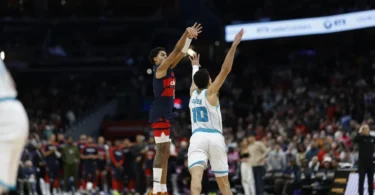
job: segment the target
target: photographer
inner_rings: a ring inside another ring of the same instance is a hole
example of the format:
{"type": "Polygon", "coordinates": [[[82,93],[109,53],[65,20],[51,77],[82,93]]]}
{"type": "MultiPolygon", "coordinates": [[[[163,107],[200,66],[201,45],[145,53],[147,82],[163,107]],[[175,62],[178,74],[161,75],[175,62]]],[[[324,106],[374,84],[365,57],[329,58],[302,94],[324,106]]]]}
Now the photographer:
{"type": "Polygon", "coordinates": [[[358,189],[359,195],[363,195],[364,193],[364,183],[365,177],[367,174],[368,180],[368,194],[373,194],[373,177],[374,173],[373,158],[375,139],[374,137],[370,136],[370,129],[368,125],[364,125],[360,127],[359,132],[353,140],[355,144],[356,143],[357,143],[359,147],[359,158],[358,162],[359,184],[358,189]]]}

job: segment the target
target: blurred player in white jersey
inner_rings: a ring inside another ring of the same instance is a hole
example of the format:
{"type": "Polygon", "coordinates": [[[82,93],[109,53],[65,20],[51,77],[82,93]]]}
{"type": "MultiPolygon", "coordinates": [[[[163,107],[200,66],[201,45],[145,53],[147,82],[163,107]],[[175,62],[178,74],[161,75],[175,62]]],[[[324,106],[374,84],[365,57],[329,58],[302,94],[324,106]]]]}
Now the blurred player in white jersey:
{"type": "Polygon", "coordinates": [[[23,149],[25,145],[29,130],[28,117],[22,104],[16,99],[17,93],[14,82],[5,65],[1,59],[0,61],[0,194],[14,190],[16,186],[16,181],[19,163],[23,149]]]}
{"type": "Polygon", "coordinates": [[[215,175],[220,190],[223,195],[232,195],[228,178],[228,161],[226,152],[226,148],[224,136],[222,134],[222,119],[218,95],[219,90],[223,84],[231,70],[236,49],[242,38],[243,30],[241,30],[236,36],[234,41],[226,57],[219,74],[216,78],[214,82],[212,82],[208,72],[206,69],[199,69],[199,58],[196,54],[190,59],[193,67],[193,80],[189,95],[191,96],[189,105],[191,113],[192,133],[188,154],[188,167],[192,177],[191,182],[191,195],[201,195],[201,184],[203,173],[207,166],[208,160],[210,161],[211,169],[215,175]]]}

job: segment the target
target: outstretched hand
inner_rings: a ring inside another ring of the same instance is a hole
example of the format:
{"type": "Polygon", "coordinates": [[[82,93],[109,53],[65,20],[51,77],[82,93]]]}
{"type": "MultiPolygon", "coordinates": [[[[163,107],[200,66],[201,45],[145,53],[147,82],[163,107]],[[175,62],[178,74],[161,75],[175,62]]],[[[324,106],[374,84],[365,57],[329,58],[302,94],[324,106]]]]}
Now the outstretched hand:
{"type": "Polygon", "coordinates": [[[197,39],[198,35],[202,32],[202,28],[201,24],[198,24],[196,23],[192,26],[187,28],[186,31],[188,34],[188,38],[192,39],[194,39],[192,38],[197,39]]]}
{"type": "Polygon", "coordinates": [[[199,65],[200,66],[199,60],[200,56],[200,54],[194,53],[194,55],[193,56],[189,56],[189,58],[191,62],[192,65],[199,65]]]}
{"type": "Polygon", "coordinates": [[[242,28],[241,31],[238,32],[235,37],[233,43],[233,45],[238,46],[242,39],[243,33],[244,35],[244,31],[242,28]]]}

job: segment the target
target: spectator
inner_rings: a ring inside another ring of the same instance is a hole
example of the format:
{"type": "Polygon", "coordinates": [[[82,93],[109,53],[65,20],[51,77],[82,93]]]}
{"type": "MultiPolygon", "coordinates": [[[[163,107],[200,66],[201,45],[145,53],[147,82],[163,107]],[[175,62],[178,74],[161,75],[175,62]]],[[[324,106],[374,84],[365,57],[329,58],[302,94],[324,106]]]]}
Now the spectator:
{"type": "Polygon", "coordinates": [[[325,144],[327,145],[324,145],[323,149],[320,150],[317,156],[318,156],[318,158],[319,162],[323,163],[323,161],[327,154],[329,154],[331,152],[331,148],[329,144],[325,144]]]}
{"type": "Polygon", "coordinates": [[[318,171],[320,167],[320,163],[317,156],[316,156],[314,157],[313,157],[311,161],[309,163],[309,168],[313,170],[314,171],[318,171]]]}
{"type": "Polygon", "coordinates": [[[298,177],[300,186],[301,185],[310,185],[311,183],[312,176],[315,170],[311,169],[308,164],[308,161],[305,159],[301,160],[300,173],[298,177]]]}
{"type": "Polygon", "coordinates": [[[236,151],[234,147],[229,146],[228,149],[227,155],[228,157],[229,176],[232,177],[236,174],[237,166],[238,168],[239,156],[238,151],[236,151]]]}
{"type": "Polygon", "coordinates": [[[288,148],[286,152],[285,151],[286,162],[289,162],[293,160],[295,163],[296,161],[296,155],[297,151],[294,147],[294,143],[290,143],[288,148]]]}
{"type": "Polygon", "coordinates": [[[66,144],[62,149],[62,158],[64,174],[64,191],[67,192],[71,189],[69,189],[69,184],[73,184],[72,188],[73,187],[78,190],[78,184],[79,180],[78,177],[79,169],[78,171],[80,160],[80,152],[78,148],[74,143],[72,137],[69,137],[66,144]],[[72,183],[70,178],[74,178],[72,183]]]}
{"type": "Polygon", "coordinates": [[[296,161],[297,165],[301,166],[302,165],[302,161],[306,158],[306,150],[304,145],[302,144],[298,144],[296,157],[296,161]]]}
{"type": "Polygon", "coordinates": [[[240,144],[240,148],[241,172],[242,185],[244,189],[245,195],[255,195],[255,185],[254,176],[251,164],[250,164],[249,160],[250,156],[249,151],[248,145],[249,146],[247,138],[243,138],[240,144]]]}
{"type": "Polygon", "coordinates": [[[256,194],[258,195],[262,195],[264,192],[263,175],[264,177],[265,171],[264,164],[266,157],[269,153],[269,149],[261,142],[255,140],[255,136],[254,135],[250,135],[248,139],[249,143],[248,149],[249,151],[250,157],[249,161],[253,168],[253,171],[256,189],[256,194]]]}
{"type": "Polygon", "coordinates": [[[323,165],[319,170],[320,172],[324,172],[326,173],[331,170],[332,167],[331,166],[332,158],[328,156],[326,156],[323,161],[323,165]]]}
{"type": "Polygon", "coordinates": [[[45,189],[42,190],[40,181],[46,174],[46,166],[44,157],[42,149],[41,143],[35,143],[36,147],[35,153],[34,154],[32,160],[33,165],[36,167],[36,175],[35,173],[36,179],[36,190],[37,194],[46,194],[45,189]]]}
{"type": "Polygon", "coordinates": [[[24,175],[25,179],[25,185],[26,183],[27,190],[29,193],[30,194],[35,194],[36,192],[36,170],[32,163],[32,161],[28,160],[25,162],[25,166],[23,167],[23,171],[22,171],[24,175]]]}
{"type": "Polygon", "coordinates": [[[306,155],[306,159],[310,162],[313,158],[313,157],[317,156],[319,152],[319,149],[314,141],[313,143],[312,141],[310,149],[307,151],[306,155]]]}
{"type": "Polygon", "coordinates": [[[281,146],[278,144],[276,144],[274,149],[271,151],[270,152],[268,156],[268,170],[271,171],[281,171],[285,169],[286,167],[286,157],[284,153],[281,149],[281,146]]]}
{"type": "Polygon", "coordinates": [[[292,194],[289,192],[291,191],[290,189],[295,181],[296,176],[298,176],[300,172],[300,168],[299,167],[294,160],[290,160],[292,161],[289,161],[289,165],[283,170],[283,173],[282,178],[276,179],[275,184],[275,189],[276,195],[288,194],[292,194]]]}

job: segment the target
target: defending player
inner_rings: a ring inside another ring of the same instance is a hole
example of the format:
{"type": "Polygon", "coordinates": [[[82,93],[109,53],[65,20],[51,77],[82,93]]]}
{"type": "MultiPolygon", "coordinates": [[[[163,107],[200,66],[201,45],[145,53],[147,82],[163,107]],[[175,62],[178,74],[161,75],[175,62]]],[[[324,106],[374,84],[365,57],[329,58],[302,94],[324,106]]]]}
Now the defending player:
{"type": "Polygon", "coordinates": [[[0,58],[0,194],[9,191],[14,190],[16,185],[16,180],[18,169],[19,161],[28,136],[28,117],[22,104],[16,99],[17,93],[14,82],[5,65],[0,58]]]}
{"type": "Polygon", "coordinates": [[[188,27],[185,32],[177,43],[173,51],[172,51],[168,57],[164,48],[159,47],[154,49],[150,52],[149,59],[153,66],[154,74],[153,84],[154,94],[155,97],[149,114],[150,120],[154,134],[155,141],[157,145],[157,149],[153,165],[153,189],[147,194],[168,194],[166,185],[167,177],[167,172],[170,144],[170,129],[171,127],[170,120],[174,118],[173,107],[174,109],[175,83],[175,77],[172,69],[176,66],[179,61],[183,58],[187,51],[193,38],[196,39],[201,30],[201,26],[195,23],[192,27],[188,27]]]}
{"type": "Polygon", "coordinates": [[[232,67],[235,51],[242,38],[243,30],[241,30],[236,36],[234,41],[225,59],[220,72],[213,83],[207,70],[205,69],[199,69],[199,58],[196,54],[190,59],[193,67],[193,80],[190,92],[191,97],[189,105],[191,113],[192,133],[188,154],[188,167],[192,177],[191,182],[191,195],[200,195],[202,186],[201,185],[203,173],[207,166],[207,161],[210,160],[211,168],[216,177],[217,182],[220,190],[223,195],[232,195],[228,178],[228,162],[227,158],[225,140],[222,134],[222,119],[218,95],[219,90],[223,84],[232,67]]]}

